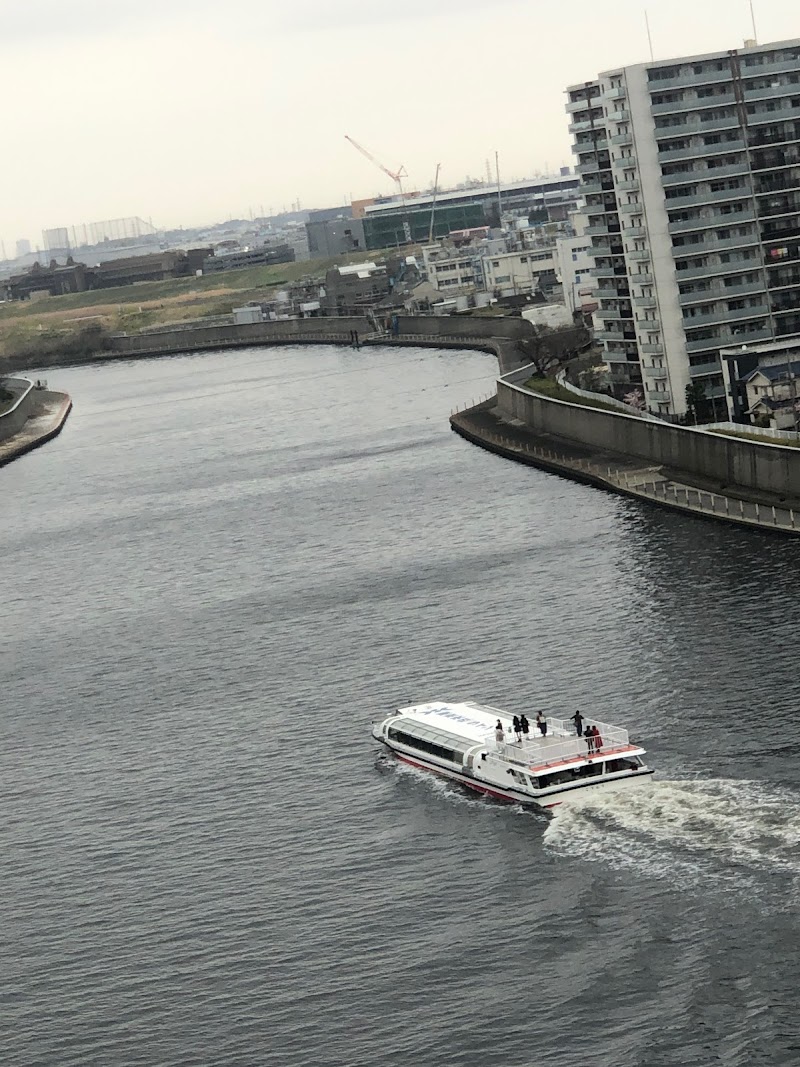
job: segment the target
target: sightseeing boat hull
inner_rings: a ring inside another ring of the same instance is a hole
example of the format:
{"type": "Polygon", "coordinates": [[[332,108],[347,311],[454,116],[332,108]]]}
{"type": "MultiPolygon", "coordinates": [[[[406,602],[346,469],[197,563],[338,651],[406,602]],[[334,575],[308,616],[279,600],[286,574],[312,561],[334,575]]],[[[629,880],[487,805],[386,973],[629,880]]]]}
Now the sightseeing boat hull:
{"type": "MultiPolygon", "coordinates": [[[[485,796],[508,803],[551,809],[563,804],[580,803],[602,791],[642,787],[654,772],[643,763],[644,749],[630,742],[626,731],[601,723],[600,747],[594,739],[577,735],[569,722],[548,718],[548,734],[522,740],[503,711],[472,703],[454,704],[437,702],[401,709],[373,727],[373,735],[406,764],[438,775],[485,796]],[[494,725],[496,730],[487,732],[487,725],[494,725]]],[[[593,720],[587,720],[587,729],[595,724],[593,720]]]]}

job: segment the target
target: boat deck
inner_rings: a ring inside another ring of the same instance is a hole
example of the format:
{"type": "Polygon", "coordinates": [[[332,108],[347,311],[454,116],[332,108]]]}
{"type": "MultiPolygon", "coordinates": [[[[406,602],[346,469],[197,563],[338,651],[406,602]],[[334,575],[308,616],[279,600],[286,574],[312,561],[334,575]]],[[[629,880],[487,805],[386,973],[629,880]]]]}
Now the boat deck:
{"type": "Polygon", "coordinates": [[[590,719],[584,719],[584,728],[596,726],[600,735],[601,745],[599,749],[589,748],[589,737],[577,735],[571,721],[547,718],[548,733],[540,736],[535,723],[530,724],[531,731],[536,731],[536,736],[529,735],[527,740],[516,741],[513,734],[507,734],[504,742],[498,743],[493,733],[486,738],[489,757],[511,764],[525,766],[532,770],[551,769],[562,767],[641,752],[638,746],[631,744],[626,730],[590,719]]]}

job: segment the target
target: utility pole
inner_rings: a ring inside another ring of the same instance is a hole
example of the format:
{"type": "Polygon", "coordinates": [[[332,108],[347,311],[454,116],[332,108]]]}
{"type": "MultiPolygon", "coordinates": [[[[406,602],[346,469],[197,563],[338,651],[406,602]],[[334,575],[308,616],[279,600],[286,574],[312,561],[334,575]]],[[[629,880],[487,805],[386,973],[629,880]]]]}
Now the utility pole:
{"type": "Polygon", "coordinates": [[[434,222],[436,202],[438,191],[439,172],[440,172],[441,163],[437,163],[435,177],[431,210],[429,233],[429,243],[433,243],[434,233],[434,222]]]}
{"type": "Polygon", "coordinates": [[[502,199],[499,166],[499,152],[495,151],[496,174],[498,205],[498,212],[499,226],[502,227],[502,199]]]}

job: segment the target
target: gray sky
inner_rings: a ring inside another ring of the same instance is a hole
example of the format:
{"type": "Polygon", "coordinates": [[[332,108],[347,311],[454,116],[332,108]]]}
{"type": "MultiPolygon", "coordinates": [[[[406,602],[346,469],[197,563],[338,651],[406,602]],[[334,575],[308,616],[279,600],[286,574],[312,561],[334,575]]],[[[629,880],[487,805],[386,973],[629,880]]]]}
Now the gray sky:
{"type": "MultiPolygon", "coordinates": [[[[392,190],[393,184],[343,139],[348,132],[391,168],[405,164],[410,189],[430,185],[438,161],[443,184],[485,175],[485,160],[499,150],[502,178],[513,179],[571,163],[563,89],[609,67],[648,59],[643,10],[649,9],[656,58],[738,47],[751,32],[749,0],[615,0],[611,3],[543,0],[161,0],[0,0],[0,80],[3,90],[0,232],[10,256],[18,236],[41,244],[41,229],[139,214],[161,226],[192,225],[286,206],[299,197],[303,207],[319,207],[392,190]]],[[[795,0],[753,0],[761,42],[800,37],[800,4],[795,0]]]]}

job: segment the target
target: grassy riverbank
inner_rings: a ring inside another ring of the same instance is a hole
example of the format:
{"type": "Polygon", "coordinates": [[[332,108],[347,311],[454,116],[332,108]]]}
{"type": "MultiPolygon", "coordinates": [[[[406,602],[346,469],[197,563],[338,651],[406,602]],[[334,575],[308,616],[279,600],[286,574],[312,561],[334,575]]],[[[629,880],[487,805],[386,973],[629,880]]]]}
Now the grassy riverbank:
{"type": "Polygon", "coordinates": [[[134,285],[49,298],[39,301],[8,302],[0,306],[0,357],[25,357],[36,363],[37,353],[44,357],[57,348],[73,348],[76,354],[102,347],[102,338],[113,332],[135,332],[148,327],[230,314],[231,310],[250,301],[269,299],[277,290],[300,280],[323,281],[327,270],[338,264],[363,260],[383,261],[391,253],[383,252],[249,268],[197,277],[139,283],[134,285]]]}
{"type": "Polygon", "coordinates": [[[621,410],[612,404],[599,400],[595,400],[569,391],[552,378],[532,377],[523,384],[525,388],[553,399],[564,401],[573,404],[613,411],[618,414],[621,410]]]}

